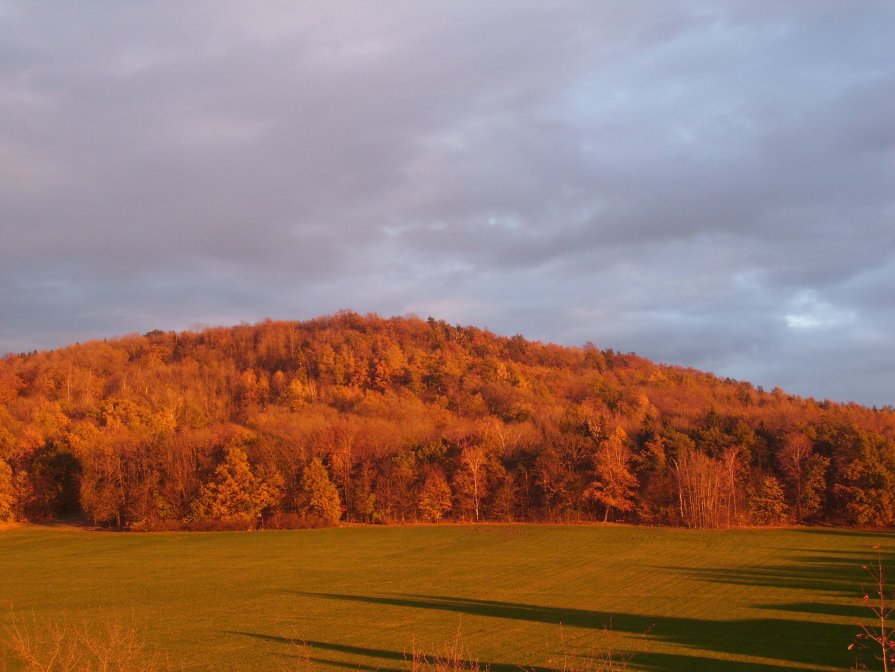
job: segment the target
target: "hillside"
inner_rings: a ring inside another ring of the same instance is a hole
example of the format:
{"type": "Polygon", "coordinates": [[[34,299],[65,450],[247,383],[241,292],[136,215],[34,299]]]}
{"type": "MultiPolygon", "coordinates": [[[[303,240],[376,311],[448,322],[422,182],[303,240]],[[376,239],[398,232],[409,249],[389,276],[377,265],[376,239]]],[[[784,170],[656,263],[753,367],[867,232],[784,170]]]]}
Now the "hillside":
{"type": "Polygon", "coordinates": [[[181,333],[160,331],[4,358],[0,364],[0,519],[40,519],[83,514],[95,524],[137,529],[212,528],[329,524],[339,520],[365,523],[458,520],[576,521],[597,519],[701,527],[795,523],[889,526],[895,523],[895,413],[891,407],[875,409],[796,397],[689,369],[655,364],[632,354],[538,343],[429,319],[364,316],[346,312],[305,322],[272,322],[181,333]]]}

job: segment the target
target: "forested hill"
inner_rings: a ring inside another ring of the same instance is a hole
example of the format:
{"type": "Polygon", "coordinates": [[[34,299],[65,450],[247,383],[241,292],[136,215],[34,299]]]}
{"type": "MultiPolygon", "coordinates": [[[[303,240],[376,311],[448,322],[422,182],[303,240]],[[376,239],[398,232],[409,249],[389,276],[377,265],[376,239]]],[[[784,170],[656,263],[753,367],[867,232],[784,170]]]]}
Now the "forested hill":
{"type": "Polygon", "coordinates": [[[886,526],[895,523],[895,412],[800,398],[689,369],[654,364],[640,357],[587,346],[572,348],[496,336],[485,330],[411,318],[385,319],[346,312],[305,322],[271,322],[182,333],[159,331],[43,352],[8,356],[0,362],[0,518],[38,519],[81,515],[94,524],[142,529],[278,526],[328,523],[499,520],[609,520],[691,526],[804,523],[886,526]]]}

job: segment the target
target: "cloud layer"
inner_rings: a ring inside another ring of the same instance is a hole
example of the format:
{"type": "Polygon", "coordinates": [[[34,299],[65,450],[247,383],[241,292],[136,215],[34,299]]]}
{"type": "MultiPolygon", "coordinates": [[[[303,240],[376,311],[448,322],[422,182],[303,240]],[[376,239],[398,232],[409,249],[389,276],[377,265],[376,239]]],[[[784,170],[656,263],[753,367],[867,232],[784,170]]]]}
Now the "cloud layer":
{"type": "Polygon", "coordinates": [[[130,332],[277,318],[305,318],[345,308],[388,315],[412,312],[568,344],[586,341],[817,397],[882,405],[895,402],[895,70],[891,56],[895,9],[887,2],[613,2],[291,3],[97,3],[85,0],[61,4],[0,3],[0,350],[20,351],[130,332]]]}

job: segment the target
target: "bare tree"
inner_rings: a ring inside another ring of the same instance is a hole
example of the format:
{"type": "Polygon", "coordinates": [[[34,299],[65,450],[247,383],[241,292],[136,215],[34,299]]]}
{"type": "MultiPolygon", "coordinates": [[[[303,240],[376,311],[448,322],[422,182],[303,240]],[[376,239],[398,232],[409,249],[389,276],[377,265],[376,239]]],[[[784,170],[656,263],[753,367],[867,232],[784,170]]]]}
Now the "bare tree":
{"type": "Polygon", "coordinates": [[[486,484],[485,467],[488,455],[483,447],[467,444],[462,449],[460,459],[463,470],[462,474],[463,478],[459,479],[459,483],[471,498],[473,503],[474,515],[477,523],[480,519],[481,500],[484,496],[486,491],[486,484]]]}
{"type": "Polygon", "coordinates": [[[685,525],[692,528],[721,527],[729,520],[725,505],[727,500],[725,489],[729,476],[724,464],[695,449],[683,453],[674,462],[674,471],[677,484],[680,516],[685,525]]]}
{"type": "MultiPolygon", "coordinates": [[[[887,597],[886,573],[883,566],[881,549],[879,545],[874,545],[877,555],[875,564],[864,566],[873,583],[872,591],[876,594],[872,596],[870,591],[864,591],[863,601],[873,614],[875,622],[873,626],[861,626],[862,631],[856,636],[856,642],[849,646],[849,651],[858,648],[868,648],[874,650],[876,660],[882,663],[882,672],[889,672],[895,669],[895,626],[891,625],[895,607],[891,606],[895,595],[887,597]]],[[[856,669],[867,669],[863,666],[856,669]]]]}

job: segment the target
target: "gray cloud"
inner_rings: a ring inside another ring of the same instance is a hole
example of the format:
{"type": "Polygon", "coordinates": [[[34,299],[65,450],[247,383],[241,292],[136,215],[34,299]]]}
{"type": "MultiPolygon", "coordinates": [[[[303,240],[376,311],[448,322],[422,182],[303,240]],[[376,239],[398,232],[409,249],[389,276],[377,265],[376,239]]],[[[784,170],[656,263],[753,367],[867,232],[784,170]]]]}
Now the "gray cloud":
{"type": "Polygon", "coordinates": [[[27,350],[134,331],[279,318],[304,318],[345,308],[391,314],[412,312],[563,343],[595,343],[807,395],[875,404],[892,404],[895,248],[895,77],[890,44],[895,12],[887,2],[646,2],[338,3],[116,3],[112,7],[85,0],[60,6],[21,2],[0,5],[0,350],[27,350]]]}

